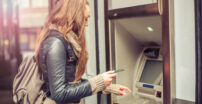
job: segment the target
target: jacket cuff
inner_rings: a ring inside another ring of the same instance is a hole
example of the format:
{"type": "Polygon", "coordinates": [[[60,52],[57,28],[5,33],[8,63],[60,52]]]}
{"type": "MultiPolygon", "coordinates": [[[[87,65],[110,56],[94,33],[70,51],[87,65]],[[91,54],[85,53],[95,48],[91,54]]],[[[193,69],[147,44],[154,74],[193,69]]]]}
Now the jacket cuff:
{"type": "Polygon", "coordinates": [[[121,85],[117,84],[111,84],[110,86],[106,87],[106,88],[103,92],[103,94],[107,94],[112,93],[118,95],[120,90],[121,85]]]}
{"type": "Polygon", "coordinates": [[[97,92],[102,91],[106,89],[106,85],[102,76],[100,75],[97,76],[89,79],[88,79],[90,83],[92,91],[92,94],[96,94],[97,92]]]}

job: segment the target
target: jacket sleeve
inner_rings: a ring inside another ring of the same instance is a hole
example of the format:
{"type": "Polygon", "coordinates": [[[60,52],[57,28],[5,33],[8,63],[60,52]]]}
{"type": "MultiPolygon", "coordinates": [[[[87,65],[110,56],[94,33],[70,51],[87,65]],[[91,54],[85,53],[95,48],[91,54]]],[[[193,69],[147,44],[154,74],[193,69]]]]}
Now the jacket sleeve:
{"type": "Polygon", "coordinates": [[[56,38],[52,42],[49,48],[49,50],[46,57],[46,61],[48,73],[49,86],[51,94],[51,98],[57,102],[63,103],[66,102],[70,102],[78,100],[84,97],[88,96],[92,94],[91,86],[88,80],[85,80],[78,84],[72,85],[68,84],[65,80],[65,70],[69,70],[65,67],[67,62],[66,59],[66,53],[65,48],[61,40],[60,40],[56,38]]]}

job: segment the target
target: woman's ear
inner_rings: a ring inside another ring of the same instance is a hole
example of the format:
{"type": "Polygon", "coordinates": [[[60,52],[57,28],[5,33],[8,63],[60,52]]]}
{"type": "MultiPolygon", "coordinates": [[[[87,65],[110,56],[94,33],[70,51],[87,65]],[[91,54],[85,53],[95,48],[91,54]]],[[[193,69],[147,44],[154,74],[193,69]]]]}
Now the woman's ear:
{"type": "Polygon", "coordinates": [[[90,16],[90,9],[89,5],[86,5],[86,8],[84,12],[84,16],[85,20],[84,19],[85,23],[85,26],[88,26],[88,19],[90,16]]]}

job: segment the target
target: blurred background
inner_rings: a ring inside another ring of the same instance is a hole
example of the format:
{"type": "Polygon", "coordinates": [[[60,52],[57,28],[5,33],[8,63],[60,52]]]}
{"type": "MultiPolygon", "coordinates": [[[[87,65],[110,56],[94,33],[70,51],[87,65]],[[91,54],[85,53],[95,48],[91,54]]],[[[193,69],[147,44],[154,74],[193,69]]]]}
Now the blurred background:
{"type": "Polygon", "coordinates": [[[17,69],[18,67],[21,62],[23,57],[34,52],[35,43],[36,41],[37,35],[40,31],[43,25],[48,14],[49,8],[50,10],[49,5],[53,0],[0,0],[0,104],[12,104],[12,83],[15,73],[16,75],[17,69]]]}

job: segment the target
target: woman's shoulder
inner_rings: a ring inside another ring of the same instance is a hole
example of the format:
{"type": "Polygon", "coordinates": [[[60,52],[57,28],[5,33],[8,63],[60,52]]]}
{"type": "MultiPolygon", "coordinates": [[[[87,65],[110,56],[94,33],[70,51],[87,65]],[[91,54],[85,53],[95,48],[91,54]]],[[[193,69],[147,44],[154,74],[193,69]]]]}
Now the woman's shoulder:
{"type": "Polygon", "coordinates": [[[56,37],[48,37],[44,40],[43,45],[49,45],[49,47],[56,46],[54,45],[59,46],[63,46],[63,44],[62,40],[56,37]]]}
{"type": "Polygon", "coordinates": [[[49,45],[49,47],[56,46],[63,46],[64,48],[64,45],[68,45],[68,43],[64,38],[61,33],[56,30],[50,30],[46,39],[44,40],[43,45],[49,45]]]}
{"type": "Polygon", "coordinates": [[[56,52],[60,53],[61,52],[65,51],[66,50],[64,45],[62,41],[56,37],[49,37],[45,39],[41,46],[41,49],[39,50],[44,51],[41,53],[49,53],[53,51],[56,52]]]}

